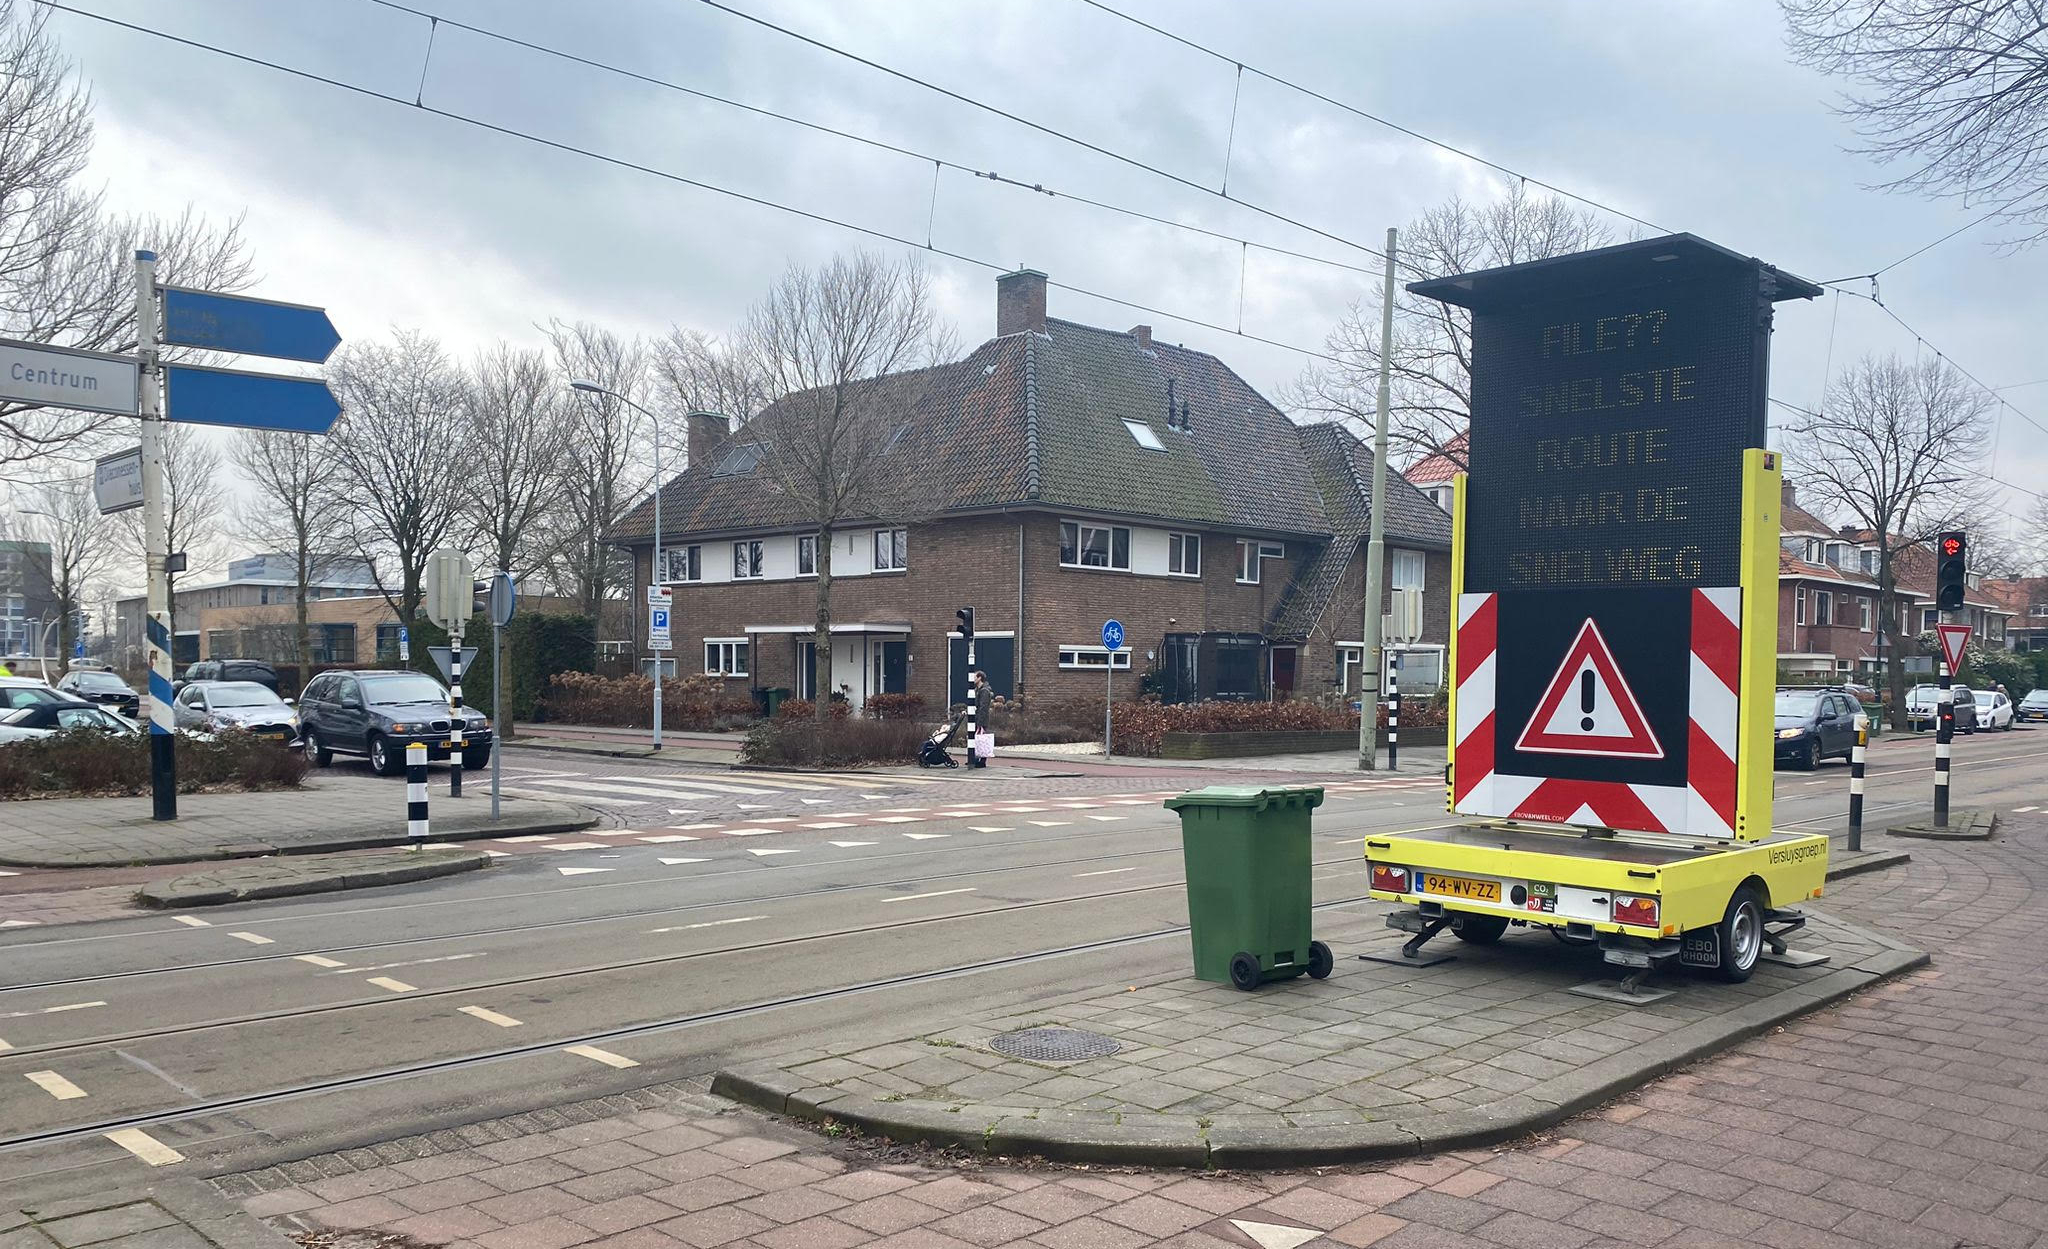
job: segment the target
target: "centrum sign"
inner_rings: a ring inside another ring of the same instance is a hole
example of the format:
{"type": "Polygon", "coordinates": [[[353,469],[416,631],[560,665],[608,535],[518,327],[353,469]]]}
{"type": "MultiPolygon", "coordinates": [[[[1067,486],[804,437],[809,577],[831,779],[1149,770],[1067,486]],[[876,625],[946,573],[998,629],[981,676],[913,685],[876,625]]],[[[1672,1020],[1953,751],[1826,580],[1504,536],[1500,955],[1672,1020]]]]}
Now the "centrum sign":
{"type": "Polygon", "coordinates": [[[134,358],[0,338],[0,399],[32,404],[130,416],[138,413],[139,365],[134,358]]]}

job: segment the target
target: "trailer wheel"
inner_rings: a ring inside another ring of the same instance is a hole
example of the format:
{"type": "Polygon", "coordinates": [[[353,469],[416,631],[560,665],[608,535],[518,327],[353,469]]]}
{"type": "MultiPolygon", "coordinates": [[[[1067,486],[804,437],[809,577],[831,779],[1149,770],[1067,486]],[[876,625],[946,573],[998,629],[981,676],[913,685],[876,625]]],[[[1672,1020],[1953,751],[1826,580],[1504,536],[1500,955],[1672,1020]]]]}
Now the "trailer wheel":
{"type": "Polygon", "coordinates": [[[1721,960],[1715,974],[1729,983],[1739,983],[1749,979],[1757,966],[1764,946],[1764,910],[1761,899],[1751,886],[1744,885],[1736,888],[1717,933],[1721,960]]]}
{"type": "Polygon", "coordinates": [[[1453,930],[1458,938],[1469,943],[1487,945],[1497,942],[1508,928],[1508,919],[1503,916],[1492,916],[1465,914],[1460,916],[1453,930]]]}
{"type": "Polygon", "coordinates": [[[1262,973],[1258,957],[1248,952],[1239,952],[1233,956],[1229,965],[1229,972],[1232,984],[1240,990],[1249,992],[1256,989],[1262,981],[1262,973]]]}

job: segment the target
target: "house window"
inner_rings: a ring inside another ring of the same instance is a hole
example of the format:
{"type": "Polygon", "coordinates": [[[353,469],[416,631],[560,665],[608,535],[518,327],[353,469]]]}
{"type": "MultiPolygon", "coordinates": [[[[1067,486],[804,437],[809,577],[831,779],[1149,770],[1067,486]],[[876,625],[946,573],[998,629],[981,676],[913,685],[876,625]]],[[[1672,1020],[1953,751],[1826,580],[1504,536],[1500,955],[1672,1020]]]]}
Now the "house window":
{"type": "Polygon", "coordinates": [[[1862,569],[1866,574],[1875,575],[1879,570],[1879,552],[1873,549],[1865,549],[1861,550],[1861,563],[1862,569]]]}
{"type": "Polygon", "coordinates": [[[1795,590],[1795,611],[1794,615],[1796,624],[1806,624],[1806,603],[1807,591],[1804,586],[1797,586],[1795,590]]]}
{"type": "Polygon", "coordinates": [[[1939,609],[1923,609],[1921,632],[1930,632],[1934,630],[1939,622],[1939,609]]]}
{"type": "Polygon", "coordinates": [[[1832,624],[1832,593],[1827,591],[1817,591],[1815,597],[1815,608],[1814,623],[1818,626],[1827,626],[1832,624]]]}
{"type": "Polygon", "coordinates": [[[744,677],[748,675],[749,655],[749,644],[744,637],[727,638],[706,638],[704,648],[704,674],[708,676],[725,676],[744,677]]]}
{"type": "Polygon", "coordinates": [[[817,535],[799,535],[797,539],[797,576],[815,576],[817,572],[816,564],[817,546],[817,535]]]}
{"type": "Polygon", "coordinates": [[[735,580],[763,578],[763,544],[760,540],[736,541],[733,545],[734,566],[733,575],[735,580]]]}
{"type": "Polygon", "coordinates": [[[725,477],[749,474],[758,466],[761,458],[761,444],[744,444],[730,450],[713,471],[713,477],[725,477]]]}
{"type": "Polygon", "coordinates": [[[2042,603],[2038,602],[2030,604],[2029,609],[2029,615],[2033,618],[2048,618],[2048,603],[2042,603]]]}
{"type": "Polygon", "coordinates": [[[1195,577],[1201,574],[1201,537],[1196,534],[1173,533],[1169,535],[1168,570],[1170,575],[1195,577]]]}
{"type": "Polygon", "coordinates": [[[1112,653],[1100,646],[1067,646],[1059,648],[1059,667],[1064,670],[1099,670],[1107,667],[1120,671],[1130,669],[1133,651],[1126,647],[1112,653]]]}
{"type": "Polygon", "coordinates": [[[1263,560],[1284,558],[1284,547],[1280,544],[1239,540],[1241,564],[1238,582],[1245,584],[1258,584],[1261,580],[1263,560]]]}
{"type": "Polygon", "coordinates": [[[315,636],[316,653],[313,661],[322,664],[351,664],[356,662],[355,632],[357,627],[352,623],[327,623],[318,626],[315,636]]]}
{"type": "Polygon", "coordinates": [[[398,660],[399,644],[399,636],[402,626],[393,622],[376,624],[375,636],[376,656],[379,662],[394,662],[398,660]]]}
{"type": "Polygon", "coordinates": [[[874,567],[876,571],[901,571],[907,569],[907,529],[876,530],[874,534],[874,567]]]}
{"type": "Polygon", "coordinates": [[[1805,544],[1805,560],[1810,563],[1819,563],[1821,559],[1821,549],[1822,543],[1817,539],[1808,538],[1805,544]]]}
{"type": "Polygon", "coordinates": [[[1357,674],[1363,662],[1363,651],[1361,646],[1339,646],[1338,651],[1339,668],[1338,687],[1340,693],[1347,694],[1357,692],[1357,674]]]}
{"type": "Polygon", "coordinates": [[[1859,627],[1862,632],[1873,632],[1873,604],[1871,598],[1858,596],[1859,627]]]}
{"type": "Polygon", "coordinates": [[[237,631],[230,629],[207,629],[207,654],[210,659],[239,657],[238,640],[237,631]]]}
{"type": "Polygon", "coordinates": [[[1392,589],[1422,591],[1425,587],[1425,560],[1423,552],[1397,549],[1391,552],[1390,573],[1390,585],[1392,589]]]}
{"type": "Polygon", "coordinates": [[[1128,527],[1092,525],[1078,522],[1062,522],[1060,560],[1062,566],[1117,569],[1128,571],[1131,567],[1131,532],[1128,527]]]}
{"type": "Polygon", "coordinates": [[[1148,422],[1126,419],[1122,422],[1140,446],[1157,451],[1164,451],[1165,447],[1148,422]]]}
{"type": "Polygon", "coordinates": [[[1826,560],[1831,566],[1840,567],[1846,548],[1846,544],[1840,543],[1830,543],[1826,549],[1826,560]]]}
{"type": "Polygon", "coordinates": [[[696,582],[702,580],[701,546],[690,545],[685,547],[667,548],[663,552],[665,566],[662,578],[663,582],[696,582]]]}

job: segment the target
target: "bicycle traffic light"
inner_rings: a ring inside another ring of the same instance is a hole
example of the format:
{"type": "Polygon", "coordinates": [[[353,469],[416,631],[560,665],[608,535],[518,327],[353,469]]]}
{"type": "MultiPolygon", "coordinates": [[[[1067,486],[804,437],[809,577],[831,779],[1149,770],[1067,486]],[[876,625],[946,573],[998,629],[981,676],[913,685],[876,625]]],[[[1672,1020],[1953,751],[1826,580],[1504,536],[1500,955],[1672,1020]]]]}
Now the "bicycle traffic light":
{"type": "Polygon", "coordinates": [[[958,608],[956,615],[960,623],[960,632],[963,638],[971,641],[975,633],[974,621],[975,617],[975,609],[970,606],[958,608]]]}
{"type": "Polygon", "coordinates": [[[1937,575],[1935,605],[1940,611],[1955,611],[1963,608],[1967,589],[1967,540],[1963,531],[1945,531],[1937,537],[1937,575]]]}

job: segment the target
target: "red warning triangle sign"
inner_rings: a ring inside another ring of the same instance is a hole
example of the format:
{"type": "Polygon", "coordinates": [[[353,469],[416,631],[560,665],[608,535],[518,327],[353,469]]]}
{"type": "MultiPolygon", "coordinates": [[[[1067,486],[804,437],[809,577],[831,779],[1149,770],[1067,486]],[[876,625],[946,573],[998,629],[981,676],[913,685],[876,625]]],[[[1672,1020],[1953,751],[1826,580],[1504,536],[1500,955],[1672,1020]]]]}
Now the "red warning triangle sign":
{"type": "Polygon", "coordinates": [[[1956,674],[1962,665],[1964,658],[1964,651],[1973,630],[1970,624],[1955,624],[1939,623],[1936,627],[1940,643],[1951,675],[1956,674]]]}
{"type": "Polygon", "coordinates": [[[1665,753],[1593,619],[1587,618],[1514,747],[1519,751],[1659,760],[1665,753]]]}

